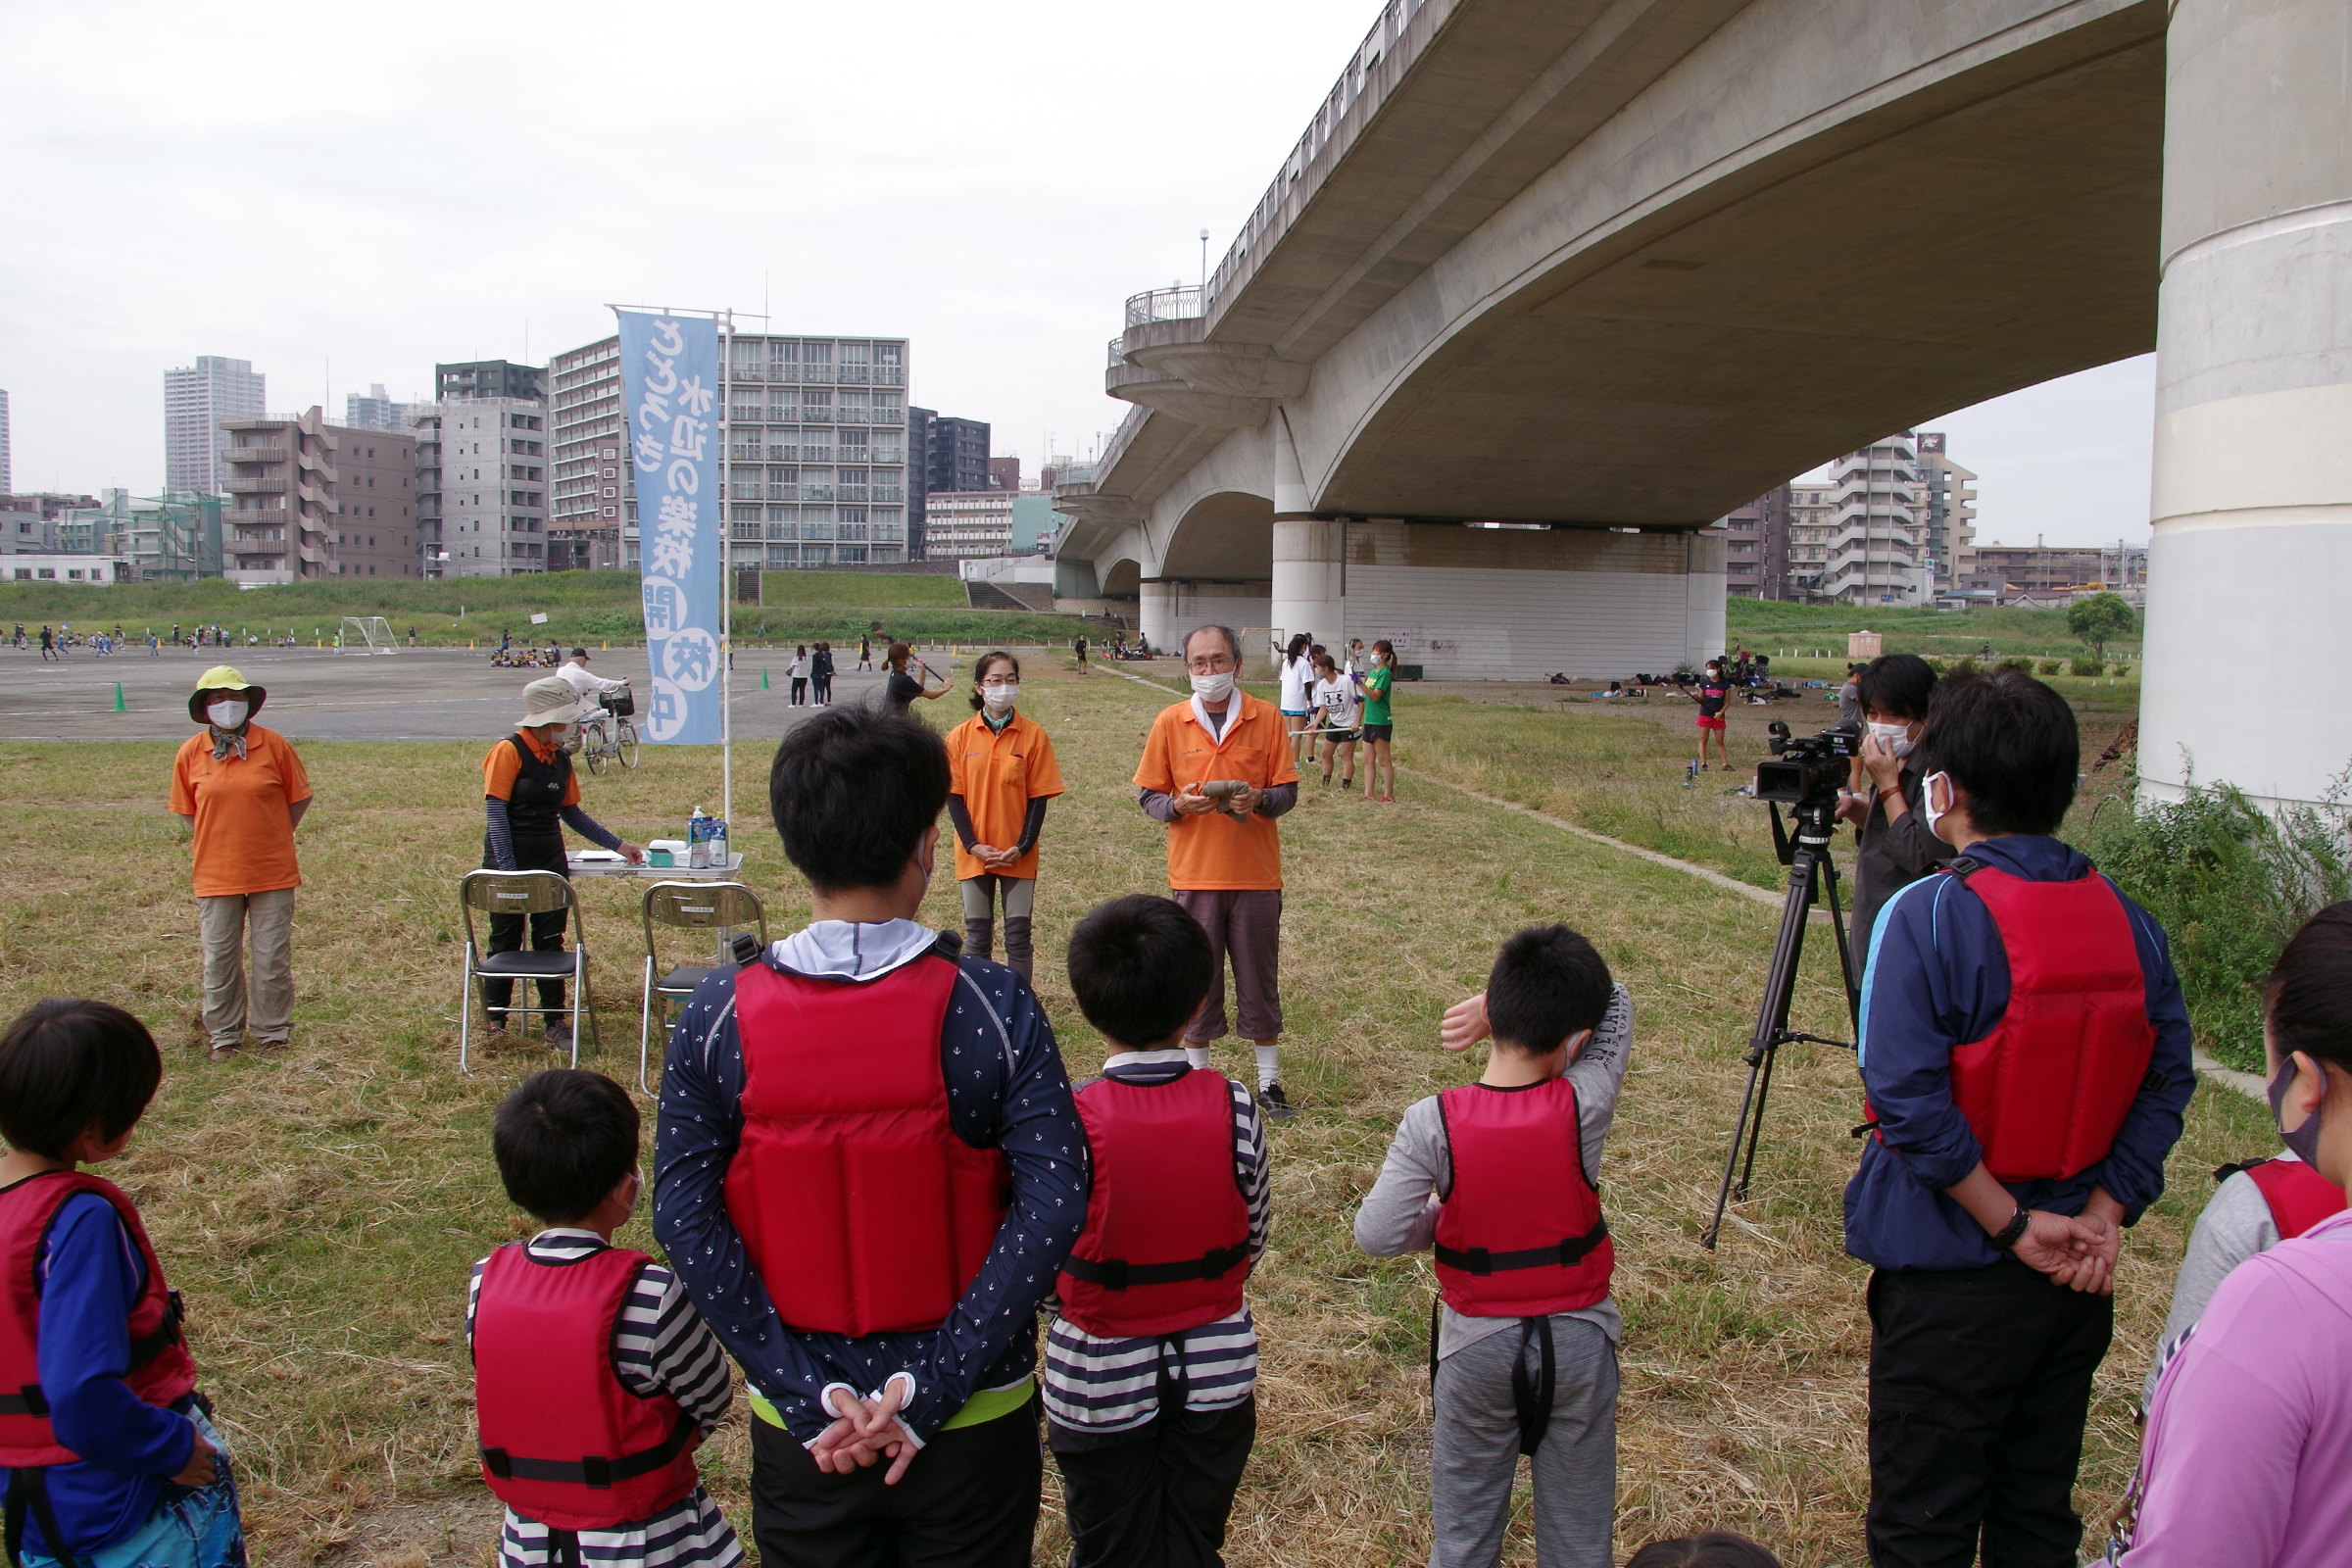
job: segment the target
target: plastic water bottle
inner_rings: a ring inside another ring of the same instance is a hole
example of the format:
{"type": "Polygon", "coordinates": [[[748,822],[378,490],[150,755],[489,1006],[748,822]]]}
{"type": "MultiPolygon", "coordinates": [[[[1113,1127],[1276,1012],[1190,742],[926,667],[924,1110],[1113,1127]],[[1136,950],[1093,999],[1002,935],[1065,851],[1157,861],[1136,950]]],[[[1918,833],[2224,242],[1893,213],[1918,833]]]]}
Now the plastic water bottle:
{"type": "Polygon", "coordinates": [[[730,866],[727,824],[724,818],[712,813],[705,818],[709,830],[710,865],[723,872],[730,866]]]}
{"type": "Polygon", "coordinates": [[[687,831],[690,868],[703,869],[709,866],[710,819],[699,806],[690,816],[687,831]]]}

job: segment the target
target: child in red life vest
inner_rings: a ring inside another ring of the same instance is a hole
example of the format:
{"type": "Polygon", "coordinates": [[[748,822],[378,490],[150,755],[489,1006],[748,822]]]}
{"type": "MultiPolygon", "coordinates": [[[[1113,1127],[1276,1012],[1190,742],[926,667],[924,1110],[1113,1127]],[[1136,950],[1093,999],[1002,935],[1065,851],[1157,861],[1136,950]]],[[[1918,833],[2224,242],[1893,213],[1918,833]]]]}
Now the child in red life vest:
{"type": "Polygon", "coordinates": [[[1058,1315],[1049,1326],[1045,1389],[1049,1442],[1061,1468],[1073,1568],[1207,1568],[1218,1563],[1232,1502],[1254,1439],[1257,1336],[1243,1291],[1268,1233],[1268,1165],[1263,1125],[1250,1090],[1211,1069],[1189,1067],[1183,1035],[1208,996],[1216,960],[1205,931],[1184,907],[1163,897],[1133,895],[1093,908],[1072,933],[1066,961],[1078,1006],[1111,1047],[1102,1074],[1076,1091],[1093,1165],[1086,1224],[1057,1280],[1058,1315]]]}
{"type": "Polygon", "coordinates": [[[1434,1568],[1479,1568],[1498,1562],[1518,1455],[1531,1454],[1538,1556],[1545,1568],[1608,1568],[1614,1511],[1618,1313],[1609,1294],[1614,1253],[1596,1193],[1600,1157],[1631,1050],[1631,1002],[1590,942],[1562,925],[1523,930],[1502,945],[1484,993],[1448,1010],[1442,1039],[1456,1051],[1491,1032],[1494,1041],[1482,1078],[1408,1106],[1376,1183],[1353,1222],[1358,1246],[1379,1257],[1435,1248],[1441,1298],[1432,1327],[1434,1568]]]}
{"type": "Polygon", "coordinates": [[[2194,1082],[2188,1019],[2162,930],[2056,834],[2074,796],[2081,759],[2077,721],[2065,699],[2019,670],[1938,681],[1921,733],[1922,808],[1932,830],[1960,853],[1944,869],[1899,889],[1874,924],[1862,988],[1857,1060],[1874,1129],[1845,1194],[1846,1250],[1873,1266],[1866,1297],[1871,1320],[1868,1550],[1879,1568],[1950,1563],[2071,1564],[2080,1559],[2081,1524],[2071,1499],[2094,1377],[2112,1340],[2114,1273],[2123,1230],[2156,1200],[2194,1082]]]}
{"type": "Polygon", "coordinates": [[[36,1568],[67,1562],[85,1568],[241,1568],[246,1560],[237,1496],[222,1445],[195,1389],[195,1365],[180,1334],[181,1312],[132,1201],[118,1187],[77,1169],[122,1153],[162,1076],[161,1056],[146,1027],[120,1007],[89,1001],[47,1001],[27,1009],[0,1037],[0,1133],[9,1147],[0,1163],[0,1465],[6,1466],[6,1541],[9,1559],[36,1568]]]}
{"type": "Polygon", "coordinates": [[[643,1252],[612,1246],[612,1235],[632,1215],[638,1195],[639,1113],[625,1091],[601,1073],[560,1068],[533,1074],[502,1102],[496,1114],[493,1149],[508,1197],[547,1226],[526,1243],[503,1245],[473,1268],[466,1323],[474,1365],[482,1464],[488,1486],[508,1505],[498,1557],[502,1566],[661,1564],[664,1568],[729,1568],[745,1559],[735,1533],[699,1483],[693,1451],[725,1415],[731,1400],[729,1369],[719,1347],[668,1271],[643,1252]]]}

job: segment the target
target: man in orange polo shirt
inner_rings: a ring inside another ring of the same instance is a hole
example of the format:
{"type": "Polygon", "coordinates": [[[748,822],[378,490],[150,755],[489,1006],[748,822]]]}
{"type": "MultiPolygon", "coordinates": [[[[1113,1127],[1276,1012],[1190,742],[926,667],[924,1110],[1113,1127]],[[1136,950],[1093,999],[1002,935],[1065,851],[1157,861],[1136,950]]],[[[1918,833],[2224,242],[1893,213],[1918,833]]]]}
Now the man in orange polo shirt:
{"type": "Polygon", "coordinates": [[[1210,625],[1193,630],[1182,647],[1194,696],[1161,711],[1152,727],[1135,780],[1144,812],[1168,826],[1169,878],[1174,900],[1197,918],[1210,937],[1215,966],[1207,1001],[1184,1037],[1192,1064],[1206,1068],[1209,1044],[1229,1033],[1224,1006],[1224,971],[1231,957],[1240,1032],[1255,1046],[1260,1102],[1268,1119],[1286,1120],[1295,1114],[1277,1075],[1277,1048],[1282,1025],[1278,989],[1279,929],[1282,894],[1278,818],[1297,802],[1298,775],[1278,709],[1238,689],[1241,656],[1238,639],[1229,627],[1210,625]],[[1238,782],[1238,793],[1211,797],[1203,782],[1238,782]]]}

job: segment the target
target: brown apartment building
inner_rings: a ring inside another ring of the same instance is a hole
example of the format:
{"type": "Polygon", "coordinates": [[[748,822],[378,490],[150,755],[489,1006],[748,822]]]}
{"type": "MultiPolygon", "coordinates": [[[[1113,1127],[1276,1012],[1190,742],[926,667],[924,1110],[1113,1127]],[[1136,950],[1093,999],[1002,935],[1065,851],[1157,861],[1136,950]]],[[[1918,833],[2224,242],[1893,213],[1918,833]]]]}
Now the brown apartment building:
{"type": "Polygon", "coordinates": [[[228,439],[219,456],[227,467],[232,505],[221,514],[224,574],[238,581],[274,582],[355,576],[415,578],[420,574],[416,525],[416,437],[410,433],[325,424],[316,406],[299,416],[231,418],[220,421],[228,439]]]}

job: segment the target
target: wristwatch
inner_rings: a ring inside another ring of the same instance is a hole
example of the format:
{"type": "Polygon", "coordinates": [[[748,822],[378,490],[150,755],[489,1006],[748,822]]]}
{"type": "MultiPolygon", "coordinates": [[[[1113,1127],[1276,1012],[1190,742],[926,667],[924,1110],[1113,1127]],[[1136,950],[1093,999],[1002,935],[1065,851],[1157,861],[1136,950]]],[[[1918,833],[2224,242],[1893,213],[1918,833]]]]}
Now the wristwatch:
{"type": "Polygon", "coordinates": [[[2029,1228],[2032,1212],[2021,1203],[2007,1224],[2000,1231],[1987,1238],[1994,1250],[2006,1253],[2010,1253],[2029,1228]]]}

